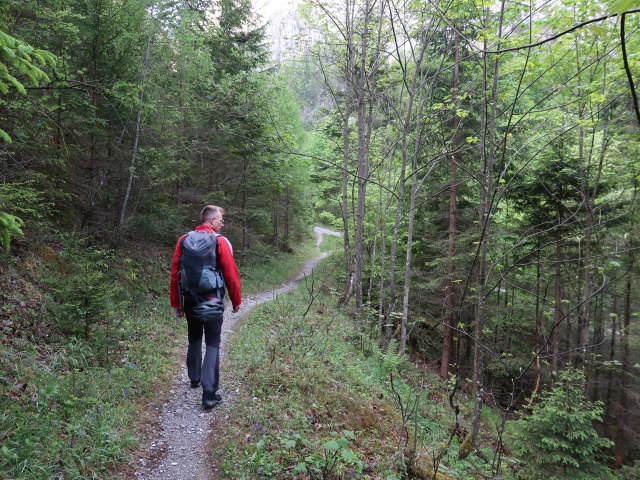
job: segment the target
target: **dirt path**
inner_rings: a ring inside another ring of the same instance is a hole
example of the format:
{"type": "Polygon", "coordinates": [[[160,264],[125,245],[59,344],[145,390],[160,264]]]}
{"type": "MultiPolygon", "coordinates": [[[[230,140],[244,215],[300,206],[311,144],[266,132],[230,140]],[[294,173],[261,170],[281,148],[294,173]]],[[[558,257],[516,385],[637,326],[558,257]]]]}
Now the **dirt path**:
{"type": "MultiPolygon", "coordinates": [[[[253,308],[295,288],[305,275],[310,275],[320,260],[326,257],[328,253],[324,252],[306,262],[304,268],[294,279],[277,289],[252,295],[244,299],[240,312],[233,315],[229,309],[225,312],[222,333],[221,372],[221,394],[224,400],[223,404],[210,412],[203,412],[200,407],[202,394],[201,389],[190,389],[185,367],[181,368],[179,374],[174,378],[168,399],[159,412],[159,431],[153,433],[149,451],[133,460],[131,467],[136,479],[153,480],[210,480],[215,477],[205,451],[205,447],[214,422],[224,421],[228,405],[232,402],[237,391],[225,391],[225,385],[230,383],[225,371],[225,353],[227,338],[232,333],[236,323],[249,313],[253,308]]],[[[340,235],[340,233],[318,227],[314,227],[318,248],[323,240],[324,235],[340,235]]]]}

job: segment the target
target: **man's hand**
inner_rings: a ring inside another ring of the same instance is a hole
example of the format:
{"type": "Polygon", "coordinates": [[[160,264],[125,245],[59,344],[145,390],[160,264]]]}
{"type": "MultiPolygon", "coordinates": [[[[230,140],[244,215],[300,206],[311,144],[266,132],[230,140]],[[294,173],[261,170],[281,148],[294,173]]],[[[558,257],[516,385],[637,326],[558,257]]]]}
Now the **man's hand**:
{"type": "Polygon", "coordinates": [[[233,313],[237,313],[240,309],[240,305],[237,305],[233,307],[232,312],[233,313]]]}
{"type": "Polygon", "coordinates": [[[183,317],[184,313],[182,308],[174,308],[174,312],[176,317],[183,317]]]}

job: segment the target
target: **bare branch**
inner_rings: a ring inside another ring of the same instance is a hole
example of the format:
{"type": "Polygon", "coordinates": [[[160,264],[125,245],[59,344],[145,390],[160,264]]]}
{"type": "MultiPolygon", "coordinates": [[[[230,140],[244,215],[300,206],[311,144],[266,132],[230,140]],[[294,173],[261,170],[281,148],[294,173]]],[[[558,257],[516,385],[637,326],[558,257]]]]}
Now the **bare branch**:
{"type": "Polygon", "coordinates": [[[633,79],[629,65],[626,48],[625,29],[625,17],[628,12],[622,13],[621,20],[620,35],[622,51],[623,60],[625,69],[629,83],[630,88],[635,112],[639,125],[640,123],[640,108],[638,104],[638,100],[633,79]]]}
{"type": "MultiPolygon", "coordinates": [[[[485,50],[477,49],[478,53],[493,54],[497,54],[533,48],[550,42],[590,24],[599,22],[619,15],[616,13],[614,14],[608,15],[585,21],[577,24],[570,28],[548,38],[537,42],[521,46],[495,50],[485,50]]],[[[640,12],[640,9],[632,9],[622,14],[623,16],[627,14],[640,12]]]]}

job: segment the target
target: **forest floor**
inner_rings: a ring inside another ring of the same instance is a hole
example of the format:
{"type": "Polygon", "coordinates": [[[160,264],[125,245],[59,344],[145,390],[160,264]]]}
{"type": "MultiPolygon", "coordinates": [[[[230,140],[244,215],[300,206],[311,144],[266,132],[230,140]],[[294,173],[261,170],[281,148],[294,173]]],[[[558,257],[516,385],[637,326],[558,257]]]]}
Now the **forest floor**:
{"type": "MultiPolygon", "coordinates": [[[[296,288],[302,279],[311,275],[318,262],[327,256],[327,252],[323,252],[307,261],[304,267],[293,279],[276,289],[251,295],[244,299],[239,313],[233,314],[229,309],[225,312],[222,332],[221,373],[221,393],[224,403],[210,411],[202,411],[201,406],[201,388],[191,389],[185,367],[179,368],[178,372],[172,380],[167,399],[162,407],[158,407],[157,416],[151,415],[151,422],[146,429],[144,445],[134,454],[131,462],[126,471],[135,478],[149,480],[172,480],[185,479],[210,480],[218,477],[209,460],[208,447],[213,428],[228,417],[227,410],[242,386],[241,379],[233,379],[233,372],[225,372],[225,353],[235,325],[256,307],[296,288]],[[224,387],[231,384],[235,385],[232,390],[224,387]]],[[[314,226],[318,249],[325,235],[340,235],[340,233],[314,226]]],[[[178,365],[184,363],[184,349],[180,349],[170,361],[178,365]]]]}

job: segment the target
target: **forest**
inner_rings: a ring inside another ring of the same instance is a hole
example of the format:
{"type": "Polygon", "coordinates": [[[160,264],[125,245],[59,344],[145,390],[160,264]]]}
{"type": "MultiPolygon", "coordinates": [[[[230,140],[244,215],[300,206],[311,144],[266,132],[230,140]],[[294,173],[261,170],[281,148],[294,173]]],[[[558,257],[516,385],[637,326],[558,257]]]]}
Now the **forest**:
{"type": "MultiPolygon", "coordinates": [[[[245,478],[387,478],[630,479],[640,477],[640,265],[635,262],[640,244],[640,98],[640,0],[528,0],[302,0],[292,3],[297,22],[290,49],[276,60],[265,21],[249,0],[3,0],[0,4],[0,300],[0,362],[5,372],[0,380],[0,473],[8,478],[112,478],[99,469],[50,476],[29,468],[30,432],[19,411],[41,412],[37,398],[51,398],[44,410],[64,410],[60,449],[73,435],[71,409],[96,409],[98,392],[79,394],[76,384],[90,369],[77,365],[118,366],[122,381],[139,382],[123,370],[134,344],[132,318],[164,309],[171,249],[179,236],[197,224],[197,213],[206,203],[225,206],[228,236],[249,279],[277,274],[252,268],[295,255],[315,224],[341,231],[320,292],[310,291],[311,303],[319,294],[345,318],[361,345],[400,357],[439,381],[449,412],[428,477],[411,465],[417,449],[401,447],[402,467],[377,476],[342,458],[353,470],[304,469],[253,473],[245,478]],[[445,453],[460,460],[478,458],[487,468],[443,475],[445,453]],[[71,382],[48,388],[26,378],[45,371],[71,382]]],[[[404,432],[410,418],[399,402],[406,445],[420,435],[404,432]]],[[[413,378],[416,413],[422,380],[413,378]]],[[[164,371],[160,363],[149,359],[149,369],[164,371]]]]}

